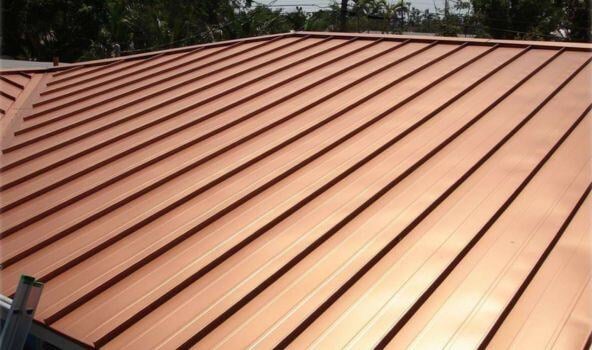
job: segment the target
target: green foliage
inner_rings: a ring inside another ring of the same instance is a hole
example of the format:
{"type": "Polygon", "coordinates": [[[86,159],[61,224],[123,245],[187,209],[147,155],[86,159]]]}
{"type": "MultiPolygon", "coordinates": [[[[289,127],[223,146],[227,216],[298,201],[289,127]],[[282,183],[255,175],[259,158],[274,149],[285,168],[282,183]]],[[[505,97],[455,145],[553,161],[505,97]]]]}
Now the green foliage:
{"type": "Polygon", "coordinates": [[[573,41],[590,41],[591,25],[591,4],[589,0],[471,0],[477,22],[493,37],[497,38],[520,39],[561,39],[573,41]]]}
{"type": "Polygon", "coordinates": [[[248,11],[241,11],[237,14],[233,29],[232,37],[245,37],[277,33],[286,32],[292,29],[292,21],[299,21],[298,17],[289,18],[283,15],[281,10],[273,10],[264,6],[258,5],[248,11]]]}
{"type": "Polygon", "coordinates": [[[118,43],[123,51],[129,51],[185,45],[212,41],[233,36],[236,17],[234,9],[242,4],[236,1],[204,1],[182,0],[172,1],[150,0],[106,0],[107,5],[110,15],[108,21],[91,49],[90,55],[103,56],[110,52],[114,44],[118,43]]]}
{"type": "Polygon", "coordinates": [[[321,31],[336,31],[344,27],[348,30],[361,32],[372,31],[389,33],[420,32],[454,36],[461,35],[513,39],[530,39],[590,41],[591,7],[589,0],[448,0],[445,7],[434,12],[420,11],[404,0],[336,0],[329,8],[306,14],[300,7],[289,11],[273,9],[251,0],[2,0],[2,54],[22,59],[51,60],[53,56],[59,56],[62,61],[72,61],[111,56],[116,46],[125,54],[237,38],[298,30],[321,31]]]}
{"type": "Polygon", "coordinates": [[[493,37],[510,39],[515,38],[530,39],[543,38],[549,34],[558,27],[561,11],[561,6],[559,2],[552,0],[501,0],[497,1],[487,0],[472,0],[472,4],[475,14],[479,21],[493,37]]]}
{"type": "Polygon", "coordinates": [[[317,11],[307,16],[306,21],[304,26],[304,30],[311,31],[340,31],[340,24],[339,26],[340,19],[340,11],[335,4],[330,10],[323,10],[317,11]]]}
{"type": "Polygon", "coordinates": [[[588,0],[566,0],[563,7],[564,15],[562,19],[562,26],[566,28],[568,32],[568,36],[567,39],[575,41],[589,42],[592,40],[590,28],[592,28],[592,2],[588,0]]]}
{"type": "Polygon", "coordinates": [[[108,19],[108,12],[105,2],[101,0],[2,0],[2,53],[21,58],[28,58],[32,57],[42,60],[51,60],[55,54],[66,59],[74,59],[80,57],[88,47],[92,45],[94,38],[98,37],[101,30],[108,19]]]}

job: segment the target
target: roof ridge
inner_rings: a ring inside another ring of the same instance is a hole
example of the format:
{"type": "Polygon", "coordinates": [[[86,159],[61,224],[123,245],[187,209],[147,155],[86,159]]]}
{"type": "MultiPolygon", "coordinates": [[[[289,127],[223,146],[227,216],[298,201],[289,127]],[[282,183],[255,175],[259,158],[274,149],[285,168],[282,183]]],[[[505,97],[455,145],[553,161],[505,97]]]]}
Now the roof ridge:
{"type": "Polygon", "coordinates": [[[560,48],[592,50],[592,43],[580,42],[545,41],[497,39],[487,38],[449,37],[445,36],[415,35],[388,34],[384,33],[355,33],[333,32],[299,31],[293,33],[299,35],[332,35],[336,37],[350,37],[354,36],[360,38],[390,38],[398,40],[405,39],[410,39],[416,41],[432,41],[436,40],[442,43],[461,43],[466,42],[490,44],[499,44],[513,46],[518,45],[522,46],[526,45],[530,45],[537,49],[552,48],[560,48]]]}
{"type": "Polygon", "coordinates": [[[153,51],[118,57],[92,60],[80,62],[70,63],[66,66],[62,66],[43,68],[27,68],[5,69],[0,68],[0,73],[32,72],[35,73],[49,73],[67,70],[84,66],[92,66],[116,62],[117,61],[123,61],[146,58],[165,53],[165,54],[176,53],[193,50],[202,47],[208,48],[213,47],[222,46],[237,42],[258,41],[282,36],[286,37],[293,36],[297,33],[294,32],[273,34],[226,40],[216,42],[199,44],[161,50],[153,51]]]}
{"type": "Polygon", "coordinates": [[[403,40],[408,39],[419,42],[430,41],[436,40],[441,43],[461,43],[465,42],[491,44],[498,44],[512,46],[523,46],[530,45],[537,49],[553,49],[564,48],[578,50],[592,51],[592,43],[578,42],[511,40],[479,38],[466,38],[441,36],[386,34],[381,33],[333,32],[301,31],[292,31],[290,32],[265,35],[253,37],[233,39],[210,43],[200,44],[175,48],[153,51],[125,56],[93,60],[81,62],[71,63],[67,66],[61,66],[45,68],[0,69],[0,73],[19,72],[24,72],[47,73],[72,69],[77,69],[83,66],[91,66],[136,59],[148,58],[154,55],[176,53],[191,50],[202,47],[214,47],[242,41],[257,41],[282,36],[286,37],[307,35],[316,36],[331,36],[345,38],[383,38],[397,40],[403,40]]]}

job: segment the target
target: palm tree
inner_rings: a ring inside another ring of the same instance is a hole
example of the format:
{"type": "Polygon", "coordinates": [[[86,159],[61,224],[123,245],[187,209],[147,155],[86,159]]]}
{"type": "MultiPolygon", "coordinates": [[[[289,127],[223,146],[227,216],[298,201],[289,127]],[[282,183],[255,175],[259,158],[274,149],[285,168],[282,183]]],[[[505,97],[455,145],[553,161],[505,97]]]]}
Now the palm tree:
{"type": "Polygon", "coordinates": [[[345,32],[347,31],[347,24],[346,26],[347,18],[348,4],[348,0],[341,0],[340,15],[340,31],[345,32]]]}
{"type": "Polygon", "coordinates": [[[384,12],[384,28],[383,32],[390,32],[390,27],[394,18],[402,30],[405,19],[405,15],[409,12],[409,3],[407,3],[403,0],[400,0],[394,3],[391,3],[387,0],[380,0],[379,2],[384,12]]]}
{"type": "Polygon", "coordinates": [[[374,1],[372,0],[354,0],[354,4],[353,11],[354,12],[356,16],[357,26],[357,31],[360,32],[361,30],[361,21],[362,17],[366,17],[368,13],[370,7],[373,5],[374,1]]]}
{"type": "Polygon", "coordinates": [[[401,32],[403,28],[405,21],[405,15],[408,14],[409,10],[409,6],[410,4],[405,2],[404,0],[400,0],[398,1],[392,5],[394,13],[399,16],[397,16],[397,20],[400,26],[401,32]]]}

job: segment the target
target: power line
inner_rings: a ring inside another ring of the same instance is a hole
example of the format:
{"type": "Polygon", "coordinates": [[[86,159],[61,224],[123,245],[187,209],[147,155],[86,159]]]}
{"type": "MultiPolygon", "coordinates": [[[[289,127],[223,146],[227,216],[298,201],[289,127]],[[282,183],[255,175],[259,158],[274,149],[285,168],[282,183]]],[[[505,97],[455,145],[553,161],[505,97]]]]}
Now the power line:
{"type": "MultiPolygon", "coordinates": [[[[132,50],[127,50],[120,52],[123,54],[135,53],[149,51],[167,48],[179,43],[185,42],[197,38],[202,39],[207,38],[207,35],[213,31],[208,29],[207,31],[203,31],[193,35],[187,36],[187,37],[170,42],[162,44],[155,45],[150,47],[132,50]]],[[[212,26],[212,29],[217,29],[219,30],[230,25],[231,25],[231,21],[221,25],[216,25],[212,26]]]]}
{"type": "MultiPolygon", "coordinates": [[[[205,31],[180,39],[168,43],[155,45],[150,47],[139,49],[122,51],[122,54],[126,54],[142,52],[167,48],[190,40],[198,38],[204,40],[208,34],[211,34],[212,30],[205,31]]],[[[493,27],[481,24],[459,24],[459,26],[472,28],[475,29],[486,29],[491,32],[492,31],[504,32],[553,39],[557,41],[558,37],[552,35],[514,30],[506,28],[493,27]]],[[[331,8],[331,6],[323,6],[315,4],[264,4],[257,1],[253,1],[255,4],[266,7],[315,7],[323,9],[327,8],[331,8]]],[[[284,15],[284,14],[280,12],[275,16],[264,23],[261,27],[265,31],[269,25],[284,15]]],[[[221,25],[213,26],[214,28],[219,30],[232,24],[233,23],[228,22],[221,25]]],[[[384,16],[371,15],[372,19],[385,19],[384,16]]],[[[515,22],[530,23],[526,21],[513,21],[515,22]]],[[[495,20],[503,20],[499,18],[488,18],[495,20]]]]}
{"type": "MultiPolygon", "coordinates": [[[[211,30],[203,31],[193,35],[167,43],[155,45],[150,47],[132,50],[121,51],[122,54],[131,54],[168,48],[180,43],[188,41],[194,39],[198,38],[205,41],[204,39],[209,39],[208,35],[212,33],[212,30],[220,30],[223,28],[231,26],[233,23],[229,21],[225,23],[220,25],[213,25],[211,30]]],[[[276,20],[283,16],[283,14],[279,13],[261,25],[261,30],[266,30],[268,26],[276,20]]],[[[246,23],[247,19],[246,19],[238,25],[246,23]]]]}
{"type": "Polygon", "coordinates": [[[331,7],[330,5],[326,5],[324,6],[317,4],[312,3],[294,4],[275,4],[275,2],[272,2],[268,4],[262,3],[257,1],[253,1],[253,3],[254,3],[261,6],[273,8],[296,7],[315,7],[321,9],[330,9],[331,7]]]}
{"type": "Polygon", "coordinates": [[[471,25],[467,24],[463,26],[475,28],[485,28],[489,29],[489,30],[506,32],[518,34],[525,34],[531,36],[542,37],[556,40],[559,38],[557,37],[552,35],[536,33],[534,32],[528,32],[512,30],[510,29],[498,28],[482,25],[471,25]]]}

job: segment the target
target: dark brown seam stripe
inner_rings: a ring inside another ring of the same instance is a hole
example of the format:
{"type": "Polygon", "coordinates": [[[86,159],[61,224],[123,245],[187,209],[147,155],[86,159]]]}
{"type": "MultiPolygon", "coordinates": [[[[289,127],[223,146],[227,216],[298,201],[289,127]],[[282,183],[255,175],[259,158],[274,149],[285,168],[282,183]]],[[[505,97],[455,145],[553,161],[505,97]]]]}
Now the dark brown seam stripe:
{"type": "Polygon", "coordinates": [[[14,96],[10,95],[7,93],[3,91],[0,91],[0,95],[13,101],[17,100],[16,99],[14,96]]]}
{"type": "MultiPolygon", "coordinates": [[[[51,74],[52,77],[55,77],[72,73],[84,68],[84,66],[80,65],[81,66],[77,66],[59,71],[56,72],[51,74]]],[[[117,61],[113,63],[120,62],[118,61],[117,61]]]]}
{"type": "Polygon", "coordinates": [[[591,329],[588,337],[582,349],[583,350],[588,350],[592,349],[592,331],[591,329]]]}
{"type": "Polygon", "coordinates": [[[0,75],[0,80],[1,80],[9,84],[22,90],[24,89],[24,86],[19,83],[16,82],[8,78],[3,75],[0,75]]]}

